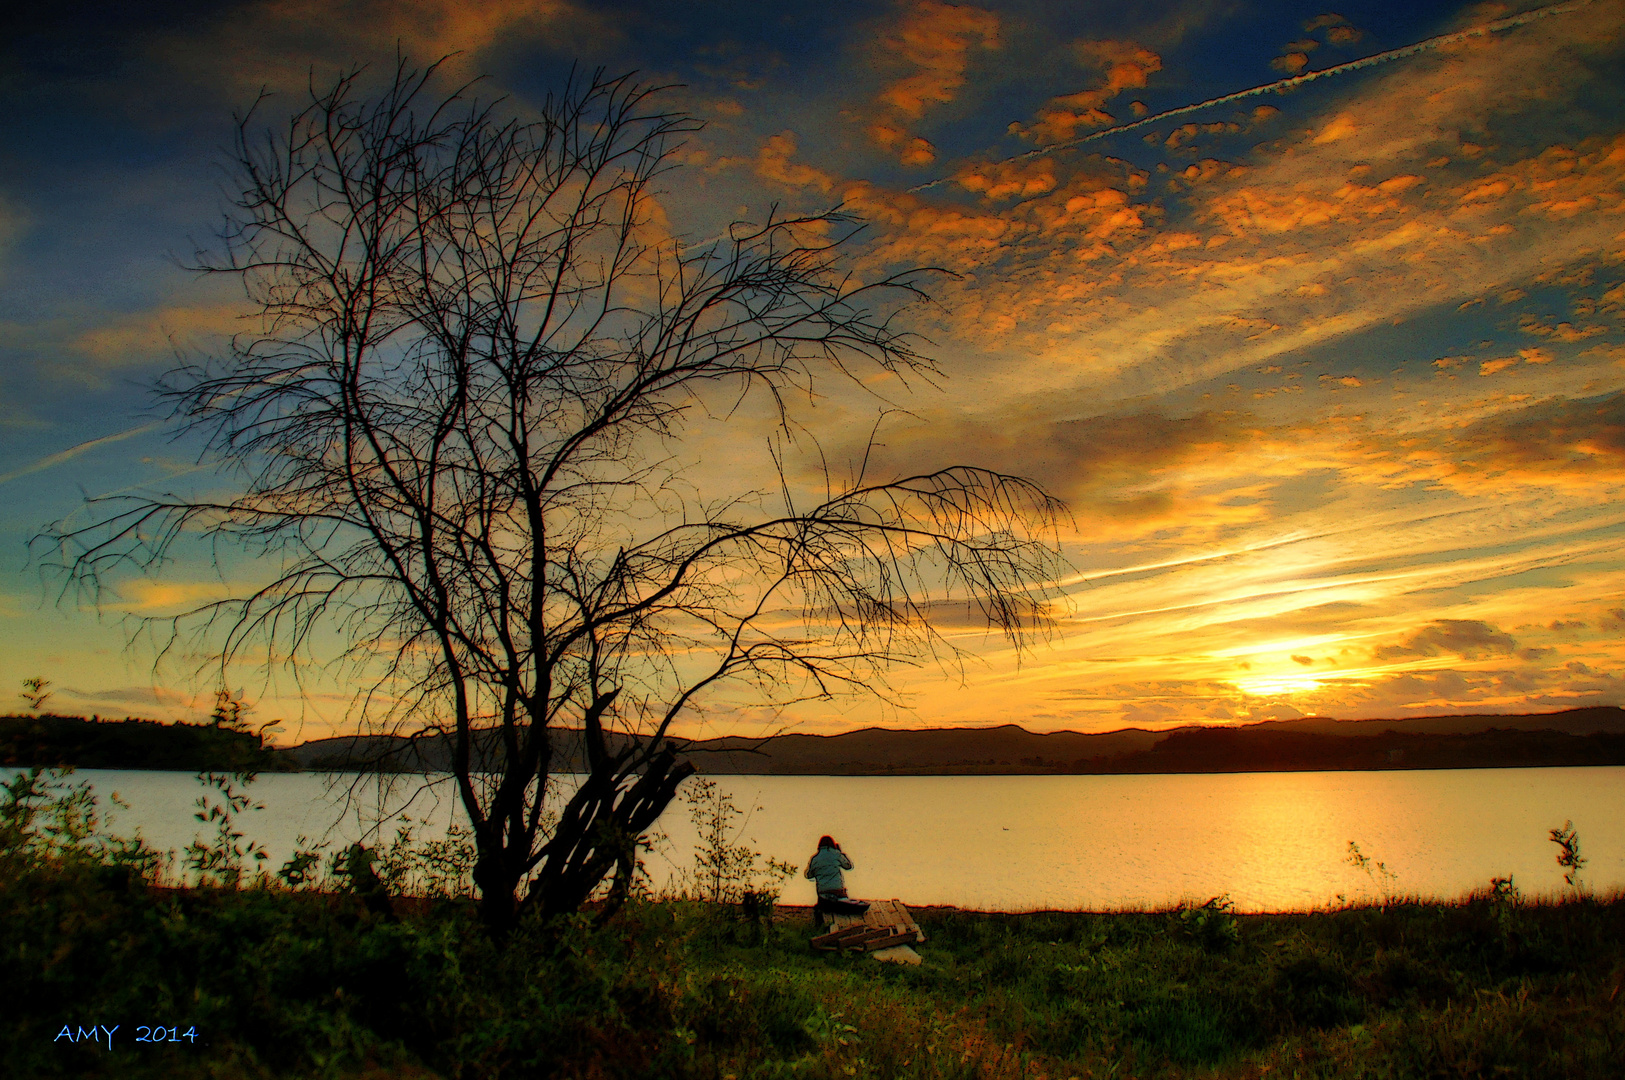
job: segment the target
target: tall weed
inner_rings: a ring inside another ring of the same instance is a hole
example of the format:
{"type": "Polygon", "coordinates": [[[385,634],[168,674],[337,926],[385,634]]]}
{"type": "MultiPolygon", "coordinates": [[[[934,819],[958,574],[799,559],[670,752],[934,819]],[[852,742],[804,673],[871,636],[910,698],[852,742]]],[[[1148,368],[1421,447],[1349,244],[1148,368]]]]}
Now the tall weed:
{"type": "Polygon", "coordinates": [[[748,844],[739,841],[743,825],[735,822],[745,814],[714,781],[697,776],[687,783],[683,796],[698,835],[691,880],[696,898],[714,903],[745,903],[755,911],[771,910],[784,880],[796,872],[794,865],[764,856],[748,844]]]}
{"type": "Polygon", "coordinates": [[[196,884],[235,888],[242,883],[246,860],[252,860],[257,870],[255,881],[264,885],[267,876],[258,867],[269,857],[261,844],[247,839],[244,831],[238,827],[238,819],[245,812],[263,810],[265,804],[254,801],[243,789],[254,782],[256,775],[250,772],[223,774],[207,772],[198,774],[197,779],[207,790],[196,801],[197,811],[193,817],[203,824],[213,826],[213,836],[196,837],[183,854],[183,865],[194,874],[196,884]]]}

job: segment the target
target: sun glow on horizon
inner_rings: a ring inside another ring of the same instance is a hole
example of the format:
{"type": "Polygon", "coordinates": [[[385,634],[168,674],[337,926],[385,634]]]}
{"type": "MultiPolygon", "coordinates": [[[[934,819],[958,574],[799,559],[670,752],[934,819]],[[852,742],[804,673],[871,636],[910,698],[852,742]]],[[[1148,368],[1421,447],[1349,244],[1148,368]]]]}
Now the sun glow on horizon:
{"type": "Polygon", "coordinates": [[[1322,689],[1322,681],[1313,678],[1288,674],[1251,676],[1228,681],[1244,694],[1253,697],[1276,697],[1312,693],[1322,689]]]}

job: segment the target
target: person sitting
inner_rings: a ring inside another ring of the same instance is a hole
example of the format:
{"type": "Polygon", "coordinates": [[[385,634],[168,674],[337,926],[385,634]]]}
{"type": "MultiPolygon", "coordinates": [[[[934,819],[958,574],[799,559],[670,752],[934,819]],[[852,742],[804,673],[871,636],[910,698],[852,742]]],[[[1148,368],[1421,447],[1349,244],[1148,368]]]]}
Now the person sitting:
{"type": "Polygon", "coordinates": [[[844,883],[843,870],[853,870],[853,863],[832,837],[826,835],[820,838],[817,851],[810,860],[804,875],[807,879],[814,880],[817,893],[816,913],[852,914],[867,911],[868,904],[849,899],[844,883]]]}

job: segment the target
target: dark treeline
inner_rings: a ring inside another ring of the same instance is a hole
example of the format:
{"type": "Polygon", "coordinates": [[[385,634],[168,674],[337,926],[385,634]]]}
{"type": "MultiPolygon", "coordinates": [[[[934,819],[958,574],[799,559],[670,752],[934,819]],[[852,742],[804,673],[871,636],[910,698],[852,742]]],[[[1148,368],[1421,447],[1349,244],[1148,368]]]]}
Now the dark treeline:
{"type": "MultiPolygon", "coordinates": [[[[1029,732],[1015,725],[967,729],[866,729],[830,736],[787,734],[761,739],[734,737],[679,743],[705,774],[863,775],[1108,774],[1410,769],[1625,765],[1625,709],[1598,707],[1545,714],[1454,716],[1355,721],[1310,718],[1233,727],[1184,727],[1161,732],[1133,728],[1098,734],[1029,732]]],[[[213,724],[160,724],[148,721],[17,716],[0,718],[0,764],[143,769],[377,770],[395,772],[444,772],[451,766],[452,740],[438,734],[419,737],[372,735],[318,739],[285,749],[262,748],[254,735],[213,724]]],[[[583,771],[585,761],[578,731],[556,731],[552,765],[556,772],[583,771]]],[[[474,732],[474,762],[497,761],[498,734],[494,730],[474,732]]],[[[610,735],[613,750],[630,737],[610,735]]]]}
{"type": "Polygon", "coordinates": [[[1625,734],[1578,735],[1552,730],[1527,731],[1496,729],[1467,734],[1433,734],[1386,731],[1379,734],[1346,736],[1298,732],[1211,729],[1174,732],[1146,751],[1115,758],[1076,763],[1067,771],[1097,773],[1177,773],[1584,766],[1625,764],[1625,734]]]}
{"type": "Polygon", "coordinates": [[[284,757],[262,747],[261,739],[253,733],[211,723],[161,723],[132,717],[120,720],[49,715],[0,716],[0,765],[16,767],[71,766],[85,768],[196,771],[276,770],[296,767],[284,757]]]}

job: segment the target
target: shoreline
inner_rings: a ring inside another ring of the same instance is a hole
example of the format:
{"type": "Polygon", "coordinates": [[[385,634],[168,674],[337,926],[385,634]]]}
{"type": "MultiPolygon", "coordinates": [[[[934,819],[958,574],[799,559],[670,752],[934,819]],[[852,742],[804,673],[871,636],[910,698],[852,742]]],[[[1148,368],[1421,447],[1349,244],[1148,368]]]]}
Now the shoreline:
{"type": "MultiPolygon", "coordinates": [[[[1221,909],[1237,919],[1314,917],[1346,913],[1407,908],[1455,909],[1469,904],[1494,901],[1521,908],[1556,908],[1571,904],[1610,905],[1625,901],[1625,887],[1599,892],[1520,893],[1515,899],[1497,901],[1485,886],[1453,898],[1425,898],[1412,895],[1350,900],[1335,906],[1301,909],[1247,910],[1221,909]]],[[[1015,910],[997,910],[945,904],[915,904],[901,898],[875,897],[867,901],[894,900],[903,904],[914,915],[1001,918],[1107,918],[1129,916],[1171,916],[1203,907],[1204,902],[1191,898],[1173,905],[1098,909],[1074,908],[1038,908],[1015,910]]],[[[318,899],[330,907],[363,900],[360,894],[275,886],[259,889],[254,886],[184,886],[146,884],[141,887],[151,897],[248,894],[258,891],[279,896],[301,896],[318,899]]],[[[476,906],[478,898],[467,896],[448,897],[392,895],[388,898],[397,916],[419,918],[431,914],[439,905],[476,906]]],[[[714,909],[738,909],[739,902],[667,897],[628,901],[627,906],[656,907],[690,905],[714,909]]],[[[773,903],[773,922],[812,921],[813,904],[773,903]]],[[[602,901],[587,901],[582,910],[592,912],[602,910],[602,901]]]]}

